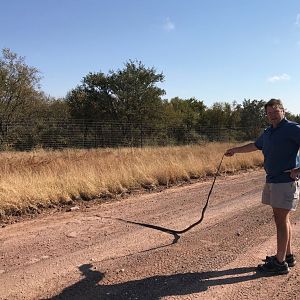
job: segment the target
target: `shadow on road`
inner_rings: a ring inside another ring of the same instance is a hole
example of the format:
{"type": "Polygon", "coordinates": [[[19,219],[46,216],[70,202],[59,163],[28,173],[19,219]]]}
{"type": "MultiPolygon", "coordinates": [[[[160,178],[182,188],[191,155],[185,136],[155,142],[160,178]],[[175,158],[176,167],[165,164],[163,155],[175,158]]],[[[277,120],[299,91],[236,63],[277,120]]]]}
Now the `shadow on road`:
{"type": "MultiPolygon", "coordinates": [[[[127,220],[120,218],[102,217],[105,218],[115,220],[126,223],[140,226],[153,229],[158,231],[165,232],[165,233],[173,235],[174,239],[172,243],[165,246],[167,246],[172,245],[177,243],[180,238],[180,235],[181,231],[178,231],[164,227],[156,225],[146,223],[138,222],[127,220]]],[[[152,248],[151,250],[153,250],[152,248]]]]}
{"type": "Polygon", "coordinates": [[[155,276],[121,283],[101,285],[101,281],[105,277],[104,273],[92,269],[92,264],[84,264],[78,268],[84,277],[83,279],[71,286],[66,288],[58,295],[49,299],[53,300],[72,299],[76,300],[83,299],[89,300],[94,299],[142,299],[157,300],[164,296],[187,295],[205,291],[212,286],[232,284],[252,280],[259,278],[262,275],[255,273],[255,267],[247,267],[237,268],[219,271],[215,271],[192,273],[186,273],[170,275],[155,276]]]}

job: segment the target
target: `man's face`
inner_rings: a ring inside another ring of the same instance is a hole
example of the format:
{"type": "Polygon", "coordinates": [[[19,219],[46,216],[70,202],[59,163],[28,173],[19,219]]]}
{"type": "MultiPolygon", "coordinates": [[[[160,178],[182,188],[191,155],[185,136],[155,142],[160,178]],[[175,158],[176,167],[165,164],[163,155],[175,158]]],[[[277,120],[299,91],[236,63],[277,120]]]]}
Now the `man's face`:
{"type": "Polygon", "coordinates": [[[268,106],[266,109],[266,115],[268,119],[271,124],[276,125],[283,119],[285,114],[283,109],[277,106],[268,106]]]}

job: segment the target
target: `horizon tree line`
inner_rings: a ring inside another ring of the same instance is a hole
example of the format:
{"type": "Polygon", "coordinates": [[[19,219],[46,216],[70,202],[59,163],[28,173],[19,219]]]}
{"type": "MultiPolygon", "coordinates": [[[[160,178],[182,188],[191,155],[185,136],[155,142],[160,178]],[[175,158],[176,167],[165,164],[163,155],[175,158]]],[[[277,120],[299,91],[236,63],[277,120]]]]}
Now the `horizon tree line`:
{"type": "MultiPolygon", "coordinates": [[[[151,135],[152,142],[160,137],[162,141],[157,143],[181,144],[191,142],[198,142],[204,139],[213,140],[213,136],[227,128],[226,138],[232,140],[245,140],[253,138],[267,125],[264,110],[265,99],[244,99],[240,105],[236,102],[216,102],[209,107],[205,105],[203,100],[192,98],[183,99],[178,97],[164,99],[165,90],[157,86],[165,79],[163,73],[158,73],[154,67],[146,67],[141,61],[130,60],[124,64],[124,68],[115,71],[90,73],[83,77],[82,81],[62,98],[47,96],[40,88],[41,75],[38,69],[27,65],[24,57],[19,56],[7,48],[3,48],[0,60],[0,148],[22,149],[22,144],[29,148],[33,148],[47,143],[41,143],[41,135],[45,140],[50,136],[64,144],[67,124],[69,124],[69,136],[71,124],[80,124],[74,138],[86,140],[91,139],[95,141],[102,135],[113,135],[110,139],[119,136],[123,140],[131,140],[135,139],[147,141],[151,135]],[[97,124],[118,124],[118,130],[107,125],[95,126],[97,124]],[[211,136],[205,132],[213,129],[211,136]]],[[[287,118],[300,123],[300,116],[287,112],[287,118]]],[[[104,143],[95,145],[105,147],[108,143],[104,143]]],[[[67,145],[76,146],[75,142],[67,145]]]]}

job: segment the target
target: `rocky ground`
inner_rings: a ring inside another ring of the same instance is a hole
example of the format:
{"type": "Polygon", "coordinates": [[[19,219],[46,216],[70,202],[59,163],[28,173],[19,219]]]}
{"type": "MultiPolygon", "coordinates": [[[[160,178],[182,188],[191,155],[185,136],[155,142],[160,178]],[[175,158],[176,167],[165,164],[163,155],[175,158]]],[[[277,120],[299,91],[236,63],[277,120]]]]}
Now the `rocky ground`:
{"type": "MultiPolygon", "coordinates": [[[[275,231],[270,207],[260,204],[261,191],[264,181],[264,171],[253,171],[236,175],[218,177],[203,222],[176,239],[174,235],[161,231],[126,222],[131,221],[152,224],[166,228],[181,230],[198,220],[212,182],[212,180],[174,187],[158,192],[132,196],[121,200],[79,207],[67,212],[50,211],[32,219],[27,219],[0,228],[0,299],[232,299],[300,299],[300,263],[293,268],[289,274],[280,276],[264,277],[256,273],[255,268],[264,256],[274,254],[276,243],[275,231]]],[[[296,212],[292,214],[295,253],[299,253],[300,239],[300,213],[296,212]]]]}

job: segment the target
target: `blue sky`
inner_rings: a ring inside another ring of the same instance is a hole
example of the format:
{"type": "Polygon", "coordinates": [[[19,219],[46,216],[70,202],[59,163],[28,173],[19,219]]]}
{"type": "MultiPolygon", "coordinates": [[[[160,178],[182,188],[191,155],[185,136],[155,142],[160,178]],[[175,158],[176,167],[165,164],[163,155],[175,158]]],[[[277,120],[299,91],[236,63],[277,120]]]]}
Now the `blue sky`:
{"type": "Polygon", "coordinates": [[[300,115],[300,0],[185,0],[105,0],[0,0],[0,49],[6,47],[26,58],[26,63],[39,69],[43,77],[41,84],[42,90],[54,97],[64,97],[68,91],[76,87],[89,72],[95,72],[122,69],[125,62],[131,59],[140,60],[147,67],[152,67],[165,75],[165,82],[159,85],[166,90],[166,98],[178,97],[185,98],[195,97],[209,106],[216,102],[241,102],[245,99],[259,99],[281,98],[290,112],[300,115]]]}

